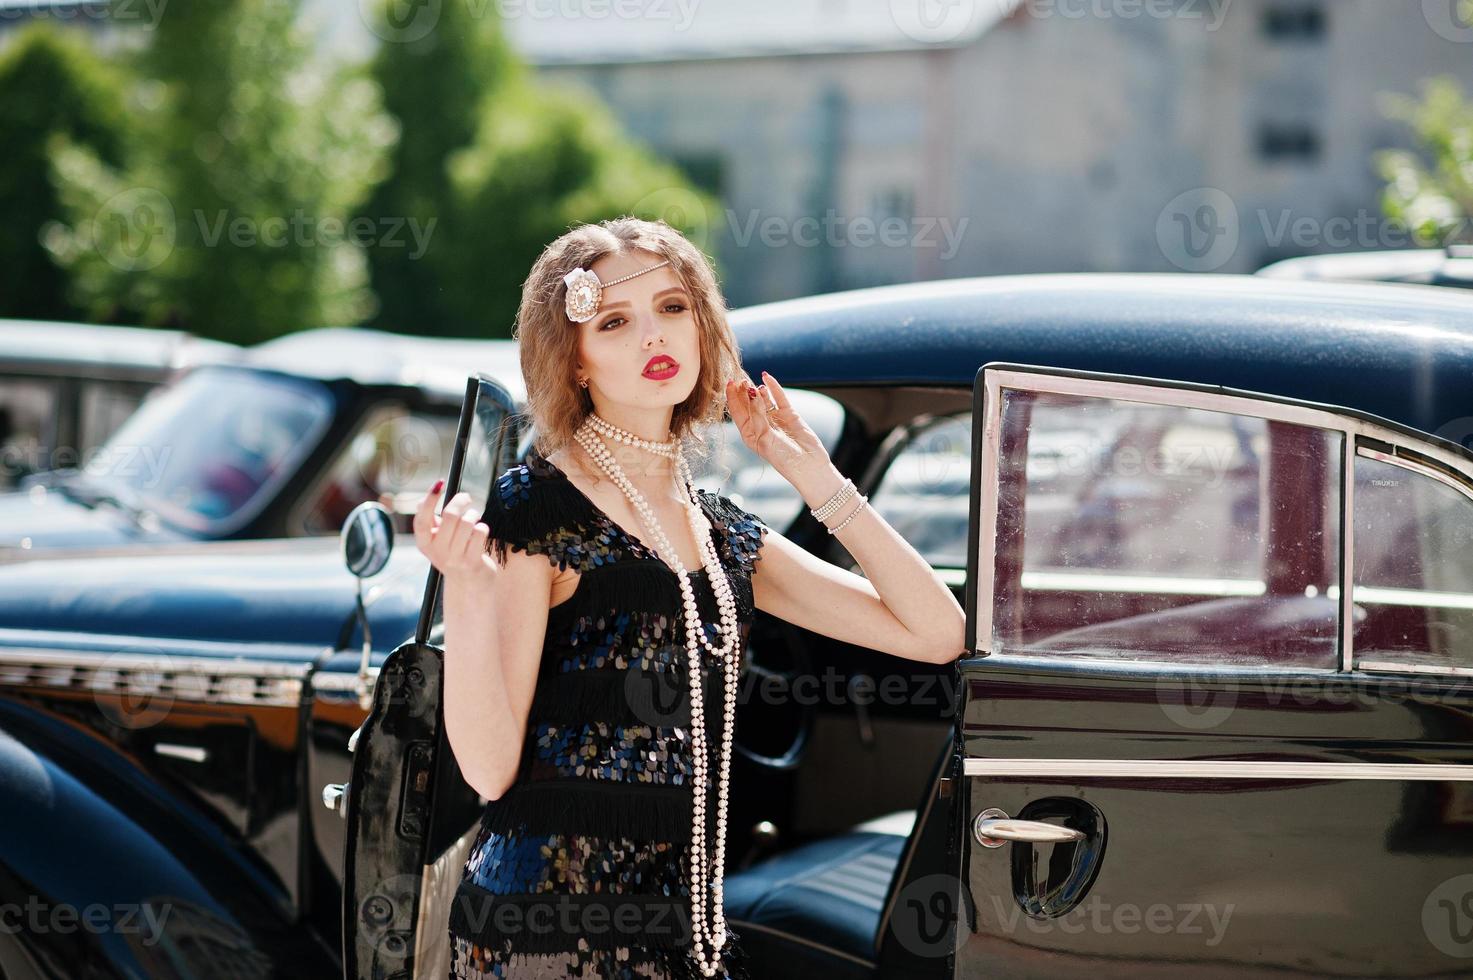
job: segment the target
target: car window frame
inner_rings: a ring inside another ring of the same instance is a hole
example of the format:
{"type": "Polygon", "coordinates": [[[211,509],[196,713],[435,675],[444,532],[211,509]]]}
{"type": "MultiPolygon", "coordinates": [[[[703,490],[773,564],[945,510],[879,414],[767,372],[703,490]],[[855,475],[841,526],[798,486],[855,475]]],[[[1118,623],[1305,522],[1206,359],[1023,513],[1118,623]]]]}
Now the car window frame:
{"type": "MultiPolygon", "coordinates": [[[[431,411],[437,403],[422,403],[417,407],[410,399],[390,396],[376,400],[364,407],[352,431],[339,443],[337,451],[332,453],[305,488],[291,504],[286,522],[291,536],[320,538],[341,533],[341,528],[329,531],[313,532],[307,530],[305,519],[314,508],[335,469],[345,456],[352,452],[353,443],[361,436],[384,421],[401,415],[414,416],[432,416],[446,420],[453,439],[458,416],[451,403],[444,403],[446,411],[431,411]]],[[[391,510],[391,514],[397,522],[403,515],[391,510]]],[[[453,441],[449,452],[454,451],[453,441]]]]}
{"type": "MultiPolygon", "coordinates": [[[[1362,449],[1373,450],[1398,462],[1412,462],[1419,472],[1433,473],[1473,501],[1473,452],[1453,442],[1350,409],[1267,394],[1173,380],[1098,373],[1010,363],[989,363],[979,368],[974,385],[972,471],[980,486],[974,487],[969,556],[977,574],[969,577],[966,599],[969,659],[1001,657],[1021,663],[1037,660],[1038,655],[992,650],[995,574],[992,560],[981,560],[994,552],[998,525],[998,486],[1002,391],[1006,389],[1074,395],[1231,413],[1341,433],[1339,580],[1339,651],[1334,668],[1292,667],[1294,673],[1410,673],[1473,677],[1473,666],[1455,667],[1378,660],[1354,664],[1354,572],[1355,460],[1362,449]]],[[[1130,665],[1179,671],[1184,669],[1237,670],[1236,666],[1126,659],[1130,665]]],[[[1097,657],[1049,654],[1049,663],[1096,666],[1103,662],[1097,657]]]]}

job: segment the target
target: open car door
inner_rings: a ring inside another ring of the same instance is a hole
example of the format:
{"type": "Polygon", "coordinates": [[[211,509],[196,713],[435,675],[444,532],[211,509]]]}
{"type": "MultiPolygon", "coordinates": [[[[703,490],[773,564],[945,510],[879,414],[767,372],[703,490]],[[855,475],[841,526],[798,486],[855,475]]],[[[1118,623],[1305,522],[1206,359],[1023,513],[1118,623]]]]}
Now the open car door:
{"type": "MultiPolygon", "coordinates": [[[[352,771],[346,799],[346,846],[344,862],[343,957],[345,979],[443,977],[449,973],[448,920],[451,900],[484,803],[462,778],[444,731],[441,689],[443,649],[429,642],[433,633],[441,632],[440,573],[430,566],[415,636],[390,653],[379,669],[368,717],[351,741],[352,771]]],[[[475,510],[484,509],[495,478],[516,460],[517,434],[510,426],[516,407],[506,390],[484,376],[469,380],[443,500],[463,490],[472,495],[475,510]]]]}
{"type": "Polygon", "coordinates": [[[1173,976],[1190,967],[1210,976],[1440,976],[1466,973],[1473,951],[1473,614],[1473,455],[1452,443],[1359,413],[1220,388],[1014,365],[987,365],[975,384],[967,622],[958,733],[963,816],[956,977],[1173,976]]]}

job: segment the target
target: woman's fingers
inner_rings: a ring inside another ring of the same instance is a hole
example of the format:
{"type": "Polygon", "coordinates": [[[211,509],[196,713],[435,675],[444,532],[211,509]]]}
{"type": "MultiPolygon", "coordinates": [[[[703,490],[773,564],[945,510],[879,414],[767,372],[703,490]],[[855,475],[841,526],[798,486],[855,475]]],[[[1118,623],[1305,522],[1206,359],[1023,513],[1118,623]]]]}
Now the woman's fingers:
{"type": "Polygon", "coordinates": [[[412,524],[417,546],[427,554],[433,540],[435,528],[438,522],[434,509],[444,483],[442,479],[436,482],[426,493],[416,509],[412,524]]]}
{"type": "Polygon", "coordinates": [[[443,508],[441,515],[442,524],[438,536],[441,540],[440,545],[443,554],[448,557],[454,555],[463,545],[464,538],[470,526],[479,515],[472,513],[470,522],[466,520],[466,509],[471,506],[472,501],[469,493],[460,492],[443,508]]]}
{"type": "Polygon", "coordinates": [[[790,409],[791,405],[785,391],[773,376],[763,370],[762,374],[768,391],[772,393],[776,408],[780,411],[790,409]]]}

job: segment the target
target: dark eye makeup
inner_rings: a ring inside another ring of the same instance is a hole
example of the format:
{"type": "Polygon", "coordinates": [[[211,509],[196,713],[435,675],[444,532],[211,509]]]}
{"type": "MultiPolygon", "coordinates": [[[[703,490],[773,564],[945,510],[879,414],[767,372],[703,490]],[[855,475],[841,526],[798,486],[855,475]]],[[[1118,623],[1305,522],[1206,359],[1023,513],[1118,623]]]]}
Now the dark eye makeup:
{"type": "MultiPolygon", "coordinates": [[[[624,318],[620,316],[616,316],[601,324],[599,328],[600,333],[610,328],[613,324],[622,323],[624,318]]],[[[668,311],[670,307],[675,307],[675,312],[682,312],[686,310],[686,305],[682,302],[673,300],[664,304],[664,308],[668,311]]]]}

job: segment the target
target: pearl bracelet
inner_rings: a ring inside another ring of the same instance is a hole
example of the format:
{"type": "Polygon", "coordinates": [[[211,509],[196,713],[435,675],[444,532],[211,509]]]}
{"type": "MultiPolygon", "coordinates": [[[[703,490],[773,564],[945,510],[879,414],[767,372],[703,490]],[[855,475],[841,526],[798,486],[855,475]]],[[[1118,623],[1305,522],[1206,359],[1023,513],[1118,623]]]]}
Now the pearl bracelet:
{"type": "Polygon", "coordinates": [[[859,503],[849,515],[838,524],[832,527],[828,528],[828,533],[834,534],[848,524],[864,507],[868,501],[867,495],[859,494],[859,503]]]}
{"type": "Polygon", "coordinates": [[[843,484],[828,501],[816,508],[812,508],[811,512],[816,519],[823,522],[837,510],[857,489],[851,479],[846,478],[843,484]]]}

